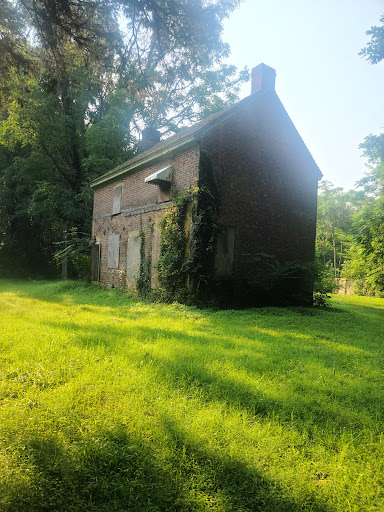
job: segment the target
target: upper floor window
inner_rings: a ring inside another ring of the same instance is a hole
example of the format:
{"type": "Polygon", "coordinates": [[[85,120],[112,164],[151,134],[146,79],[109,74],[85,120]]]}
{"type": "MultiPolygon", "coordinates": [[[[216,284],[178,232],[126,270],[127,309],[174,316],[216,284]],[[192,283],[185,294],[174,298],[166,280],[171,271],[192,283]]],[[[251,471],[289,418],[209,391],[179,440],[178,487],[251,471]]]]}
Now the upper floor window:
{"type": "Polygon", "coordinates": [[[121,206],[122,190],[122,186],[120,185],[114,188],[114,197],[113,202],[112,215],[117,214],[121,212],[121,206]]]}

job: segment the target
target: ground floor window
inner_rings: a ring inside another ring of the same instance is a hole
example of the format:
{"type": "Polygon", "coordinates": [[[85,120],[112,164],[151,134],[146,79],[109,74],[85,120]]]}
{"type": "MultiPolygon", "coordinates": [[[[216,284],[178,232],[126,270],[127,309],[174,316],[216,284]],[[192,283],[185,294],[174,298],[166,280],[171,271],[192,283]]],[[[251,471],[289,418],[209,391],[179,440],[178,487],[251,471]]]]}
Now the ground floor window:
{"type": "Polygon", "coordinates": [[[119,233],[114,235],[110,235],[108,239],[108,268],[119,268],[119,264],[120,242],[120,237],[119,233]]]}
{"type": "Polygon", "coordinates": [[[215,258],[215,275],[218,277],[226,277],[232,275],[234,257],[235,235],[235,228],[222,226],[221,225],[217,240],[217,246],[215,258]]]}

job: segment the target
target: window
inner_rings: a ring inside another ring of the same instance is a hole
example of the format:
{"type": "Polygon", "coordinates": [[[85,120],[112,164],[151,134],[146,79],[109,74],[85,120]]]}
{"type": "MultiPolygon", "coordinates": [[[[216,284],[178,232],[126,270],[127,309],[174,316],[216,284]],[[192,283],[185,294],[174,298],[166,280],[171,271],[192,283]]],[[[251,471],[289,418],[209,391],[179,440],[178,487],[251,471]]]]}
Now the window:
{"type": "Polygon", "coordinates": [[[113,203],[112,216],[121,212],[121,205],[122,191],[122,187],[121,185],[114,188],[114,196],[113,203]]]}
{"type": "Polygon", "coordinates": [[[108,268],[119,268],[119,262],[120,240],[120,235],[118,234],[116,235],[110,235],[108,241],[108,268]]]}
{"type": "Polygon", "coordinates": [[[158,203],[170,201],[171,197],[171,182],[167,182],[165,181],[159,183],[158,198],[158,203]]]}
{"type": "Polygon", "coordinates": [[[221,231],[218,235],[217,242],[217,246],[215,258],[215,273],[217,277],[226,277],[231,275],[232,273],[234,257],[235,235],[235,228],[222,226],[221,231]]]}
{"type": "Polygon", "coordinates": [[[127,252],[126,276],[127,280],[127,287],[135,287],[140,274],[141,254],[141,240],[139,231],[133,231],[128,233],[127,252]]]}

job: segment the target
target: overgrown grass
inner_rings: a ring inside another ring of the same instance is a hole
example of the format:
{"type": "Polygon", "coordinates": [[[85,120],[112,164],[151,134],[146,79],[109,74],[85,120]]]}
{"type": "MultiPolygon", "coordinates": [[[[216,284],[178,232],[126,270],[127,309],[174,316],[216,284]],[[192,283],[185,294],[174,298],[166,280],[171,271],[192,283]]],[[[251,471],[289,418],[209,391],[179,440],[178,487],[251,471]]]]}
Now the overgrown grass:
{"type": "Polygon", "coordinates": [[[383,482],[384,478],[384,381],[383,342],[384,299],[337,296],[331,310],[265,308],[242,311],[203,311],[178,305],[146,304],[115,290],[107,291],[71,283],[0,282],[1,375],[0,388],[0,512],[81,511],[192,511],[335,512],[384,510],[383,482]]]}

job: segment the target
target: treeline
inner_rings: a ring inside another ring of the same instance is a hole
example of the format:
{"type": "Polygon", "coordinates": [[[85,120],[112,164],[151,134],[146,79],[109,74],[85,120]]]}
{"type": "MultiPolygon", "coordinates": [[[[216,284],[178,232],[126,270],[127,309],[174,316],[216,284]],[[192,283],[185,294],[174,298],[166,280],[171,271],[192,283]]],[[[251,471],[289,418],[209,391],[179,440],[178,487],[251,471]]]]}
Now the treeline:
{"type": "MultiPolygon", "coordinates": [[[[228,45],[222,40],[223,21],[238,4],[238,0],[116,0],[112,2],[105,0],[4,0],[0,3],[0,276],[57,276],[58,269],[54,256],[60,249],[85,243],[90,237],[92,194],[89,184],[94,178],[126,160],[137,151],[142,128],[155,127],[164,134],[173,133],[186,123],[194,122],[236,100],[240,83],[248,78],[247,71],[238,72],[233,66],[224,65],[223,60],[229,53],[228,45]]],[[[70,276],[81,276],[84,259],[77,256],[71,259],[70,276]]]]}
{"type": "MultiPolygon", "coordinates": [[[[341,188],[337,188],[327,181],[320,183],[320,189],[318,201],[318,212],[316,250],[317,261],[327,268],[332,276],[352,279],[355,283],[355,292],[365,294],[373,294],[384,296],[384,133],[379,135],[369,135],[360,146],[363,151],[363,155],[368,161],[368,171],[363,179],[356,184],[358,190],[353,190],[346,192],[341,188]]],[[[360,53],[370,64],[378,64],[384,60],[384,15],[380,19],[381,25],[372,27],[365,33],[371,37],[367,45],[360,53]]]]}
{"type": "MultiPolygon", "coordinates": [[[[89,184],[96,177],[126,160],[138,150],[141,130],[146,127],[154,127],[166,134],[175,132],[186,124],[197,121],[236,100],[241,82],[248,79],[247,71],[238,72],[233,66],[223,65],[223,59],[229,55],[228,45],[222,40],[223,21],[238,4],[239,0],[83,0],[1,0],[0,5],[0,276],[46,277],[58,275],[59,270],[55,256],[59,251],[71,251],[69,275],[76,278],[87,272],[91,220],[92,194],[89,184]]],[[[353,278],[364,293],[384,293],[384,135],[367,137],[362,147],[371,165],[369,173],[361,180],[359,190],[346,192],[325,182],[320,185],[317,240],[317,258],[334,276],[353,278]]],[[[384,16],[381,25],[368,30],[370,41],[361,54],[374,65],[384,59],[384,16]]]]}
{"type": "Polygon", "coordinates": [[[355,291],[364,294],[371,294],[384,295],[384,134],[377,136],[370,135],[361,146],[370,163],[370,170],[363,179],[358,182],[357,190],[345,191],[341,188],[335,187],[327,181],[321,182],[318,200],[318,210],[316,251],[318,262],[327,268],[332,276],[350,279],[355,282],[355,291]]]}

